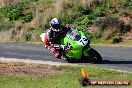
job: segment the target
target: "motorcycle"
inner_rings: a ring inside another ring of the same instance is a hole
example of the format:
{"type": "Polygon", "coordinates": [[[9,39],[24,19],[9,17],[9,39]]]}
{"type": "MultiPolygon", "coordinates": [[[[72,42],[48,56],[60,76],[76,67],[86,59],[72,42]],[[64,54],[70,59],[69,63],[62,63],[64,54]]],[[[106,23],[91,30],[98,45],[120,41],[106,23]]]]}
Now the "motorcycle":
{"type": "MultiPolygon", "coordinates": [[[[85,34],[85,33],[79,30],[70,29],[66,34],[65,37],[61,38],[60,41],[60,45],[54,45],[56,46],[52,45],[52,47],[53,47],[59,52],[61,53],[61,59],[65,60],[69,62],[80,61],[85,63],[88,62],[98,64],[102,63],[102,58],[100,54],[94,49],[90,47],[90,41],[86,35],[85,34]],[[64,47],[65,45],[65,49],[64,47]]],[[[44,42],[45,34],[47,33],[42,33],[40,36],[43,42],[44,42]]]]}

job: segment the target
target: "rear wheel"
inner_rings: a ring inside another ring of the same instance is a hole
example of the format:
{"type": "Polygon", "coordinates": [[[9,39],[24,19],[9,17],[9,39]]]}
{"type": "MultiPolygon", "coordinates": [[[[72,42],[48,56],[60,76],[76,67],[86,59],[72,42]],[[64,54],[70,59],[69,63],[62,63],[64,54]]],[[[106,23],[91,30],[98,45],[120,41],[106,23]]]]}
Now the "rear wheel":
{"type": "Polygon", "coordinates": [[[90,50],[90,54],[89,58],[90,62],[97,64],[101,64],[102,62],[102,57],[101,56],[97,51],[92,48],[90,50]]]}

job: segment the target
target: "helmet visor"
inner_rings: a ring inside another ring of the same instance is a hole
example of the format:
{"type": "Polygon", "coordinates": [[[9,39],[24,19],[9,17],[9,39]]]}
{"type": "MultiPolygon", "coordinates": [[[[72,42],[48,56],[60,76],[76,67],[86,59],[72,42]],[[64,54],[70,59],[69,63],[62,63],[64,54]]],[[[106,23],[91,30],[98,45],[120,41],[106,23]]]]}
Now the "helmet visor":
{"type": "Polygon", "coordinates": [[[52,31],[57,32],[61,31],[61,29],[58,29],[52,28],[52,31]]]}
{"type": "Polygon", "coordinates": [[[56,25],[52,25],[52,28],[56,29],[60,29],[60,24],[54,24],[56,25]]]}

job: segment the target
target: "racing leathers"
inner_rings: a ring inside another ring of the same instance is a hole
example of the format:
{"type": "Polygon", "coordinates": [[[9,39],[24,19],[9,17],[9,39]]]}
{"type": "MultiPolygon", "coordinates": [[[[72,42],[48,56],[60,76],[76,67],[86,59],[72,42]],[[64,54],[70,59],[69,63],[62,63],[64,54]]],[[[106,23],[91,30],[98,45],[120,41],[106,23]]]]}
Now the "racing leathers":
{"type": "MultiPolygon", "coordinates": [[[[64,38],[66,34],[70,29],[70,27],[68,27],[62,26],[61,29],[61,31],[57,32],[52,31],[52,26],[50,29],[47,33],[46,32],[44,44],[46,48],[52,45],[52,44],[56,45],[60,44],[60,40],[63,36],[64,38]]],[[[60,54],[54,47],[50,47],[50,51],[53,53],[56,58],[60,58],[60,54]]]]}

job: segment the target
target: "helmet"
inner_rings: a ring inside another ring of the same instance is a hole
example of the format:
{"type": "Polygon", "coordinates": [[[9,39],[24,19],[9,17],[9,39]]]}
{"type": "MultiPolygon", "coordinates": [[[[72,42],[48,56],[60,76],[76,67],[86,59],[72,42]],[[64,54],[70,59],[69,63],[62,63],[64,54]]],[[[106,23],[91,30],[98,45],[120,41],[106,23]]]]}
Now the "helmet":
{"type": "Polygon", "coordinates": [[[50,22],[50,25],[52,28],[51,27],[52,31],[58,32],[61,31],[61,27],[60,22],[57,18],[53,18],[50,22]]]}

